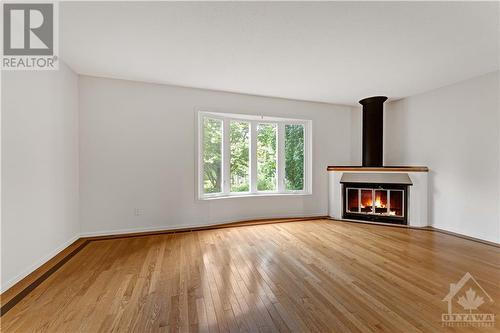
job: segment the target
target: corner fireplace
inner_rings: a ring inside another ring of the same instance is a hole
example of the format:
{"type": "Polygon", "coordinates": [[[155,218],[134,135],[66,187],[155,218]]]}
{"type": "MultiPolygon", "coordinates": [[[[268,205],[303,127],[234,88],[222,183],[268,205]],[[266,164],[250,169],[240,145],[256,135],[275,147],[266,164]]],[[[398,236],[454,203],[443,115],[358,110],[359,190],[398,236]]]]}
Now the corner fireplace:
{"type": "Polygon", "coordinates": [[[408,187],[412,185],[411,181],[408,174],[390,173],[381,174],[345,173],[340,182],[342,185],[342,218],[347,219],[361,220],[388,223],[407,225],[408,221],[407,217],[408,213],[408,187]]]}
{"type": "Polygon", "coordinates": [[[363,106],[362,119],[362,166],[329,166],[329,216],[334,219],[340,220],[382,222],[417,227],[424,227],[428,225],[428,218],[427,203],[428,199],[427,176],[428,168],[423,166],[384,166],[383,151],[383,129],[384,109],[383,104],[388,98],[384,96],[374,96],[360,100],[359,103],[363,106]]]}

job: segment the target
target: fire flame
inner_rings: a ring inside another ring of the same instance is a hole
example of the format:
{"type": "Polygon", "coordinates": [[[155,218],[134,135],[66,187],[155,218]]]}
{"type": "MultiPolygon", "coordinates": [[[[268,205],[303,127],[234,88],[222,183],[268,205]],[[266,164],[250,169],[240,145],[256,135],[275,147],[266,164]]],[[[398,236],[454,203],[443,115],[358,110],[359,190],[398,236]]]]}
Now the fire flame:
{"type": "Polygon", "coordinates": [[[373,201],[373,197],[366,197],[362,198],[361,207],[362,208],[370,207],[374,206],[376,208],[387,208],[387,203],[383,201],[387,201],[382,199],[381,195],[377,193],[377,194],[375,197],[375,201],[373,201]]]}
{"type": "Polygon", "coordinates": [[[380,198],[377,198],[375,202],[375,207],[378,208],[386,208],[386,205],[381,203],[381,202],[380,198]]]}

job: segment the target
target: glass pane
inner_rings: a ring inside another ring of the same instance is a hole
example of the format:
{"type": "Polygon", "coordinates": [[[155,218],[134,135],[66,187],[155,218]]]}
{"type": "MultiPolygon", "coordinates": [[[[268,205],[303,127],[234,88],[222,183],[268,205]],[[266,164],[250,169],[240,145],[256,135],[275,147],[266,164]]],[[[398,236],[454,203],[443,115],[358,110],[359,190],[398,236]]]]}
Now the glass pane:
{"type": "Polygon", "coordinates": [[[397,191],[391,190],[390,193],[390,215],[401,216],[403,216],[403,191],[397,191]]]}
{"type": "Polygon", "coordinates": [[[361,190],[361,212],[370,213],[372,212],[373,199],[372,196],[372,190],[361,190]]]}
{"type": "Polygon", "coordinates": [[[276,138],[277,128],[276,124],[258,124],[257,127],[257,191],[276,191],[276,138]]]}
{"type": "Polygon", "coordinates": [[[249,192],[249,123],[232,121],[230,123],[230,183],[231,187],[230,192],[249,192]]]}
{"type": "Polygon", "coordinates": [[[203,185],[204,193],[221,193],[222,175],[221,171],[222,169],[222,121],[217,119],[203,118],[203,185]]]}
{"type": "Polygon", "coordinates": [[[293,125],[285,125],[285,182],[286,190],[304,190],[304,125],[293,125]]]}
{"type": "Polygon", "coordinates": [[[358,189],[349,189],[347,190],[348,204],[348,211],[351,212],[358,212],[359,210],[359,197],[358,193],[359,193],[358,189]]]}
{"type": "Polygon", "coordinates": [[[385,190],[376,190],[375,193],[375,205],[374,203],[375,209],[375,213],[382,214],[386,214],[387,212],[387,191],[385,190]]]}

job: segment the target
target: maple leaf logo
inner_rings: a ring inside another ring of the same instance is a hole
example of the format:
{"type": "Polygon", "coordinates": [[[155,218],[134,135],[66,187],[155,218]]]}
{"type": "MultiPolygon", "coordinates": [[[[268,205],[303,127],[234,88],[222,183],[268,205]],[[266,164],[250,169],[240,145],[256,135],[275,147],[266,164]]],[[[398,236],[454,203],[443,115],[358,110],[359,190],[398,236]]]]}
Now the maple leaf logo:
{"type": "Polygon", "coordinates": [[[472,310],[476,310],[478,307],[484,303],[484,301],[483,297],[479,296],[477,296],[475,291],[470,288],[465,292],[465,298],[464,296],[460,296],[457,302],[465,309],[463,310],[469,310],[470,314],[472,310]]]}

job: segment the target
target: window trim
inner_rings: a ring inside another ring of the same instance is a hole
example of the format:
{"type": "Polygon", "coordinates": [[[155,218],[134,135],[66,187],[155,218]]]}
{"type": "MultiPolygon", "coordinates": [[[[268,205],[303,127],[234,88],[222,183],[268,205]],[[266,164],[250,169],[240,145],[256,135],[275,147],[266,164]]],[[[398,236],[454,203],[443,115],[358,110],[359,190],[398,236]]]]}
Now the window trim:
{"type": "Polygon", "coordinates": [[[232,113],[225,113],[200,110],[197,116],[197,178],[197,199],[202,200],[229,198],[263,196],[283,196],[308,195],[312,194],[312,121],[304,119],[296,119],[232,113]],[[248,122],[250,127],[249,150],[249,185],[250,190],[247,192],[230,192],[230,156],[229,127],[230,121],[235,121],[248,122]],[[203,122],[204,118],[218,119],[222,121],[222,184],[220,193],[204,193],[203,132],[203,122]],[[257,191],[257,162],[255,157],[257,148],[257,125],[260,123],[270,123],[277,124],[277,150],[276,191],[257,191]],[[285,175],[285,125],[298,124],[304,126],[304,190],[286,190],[285,175]]]}

